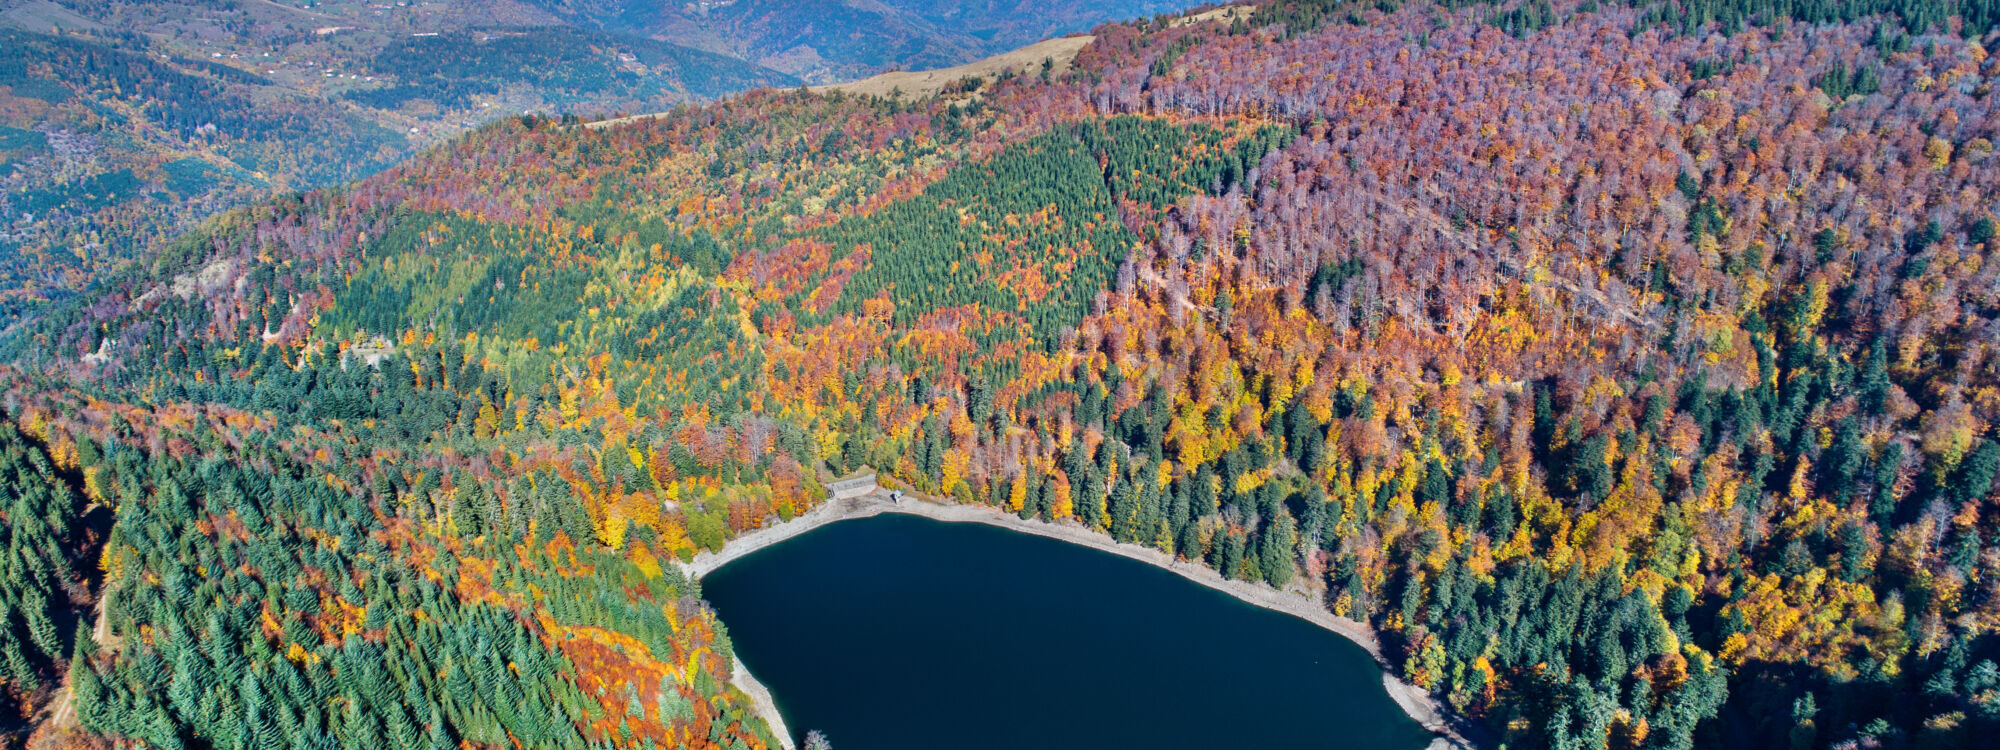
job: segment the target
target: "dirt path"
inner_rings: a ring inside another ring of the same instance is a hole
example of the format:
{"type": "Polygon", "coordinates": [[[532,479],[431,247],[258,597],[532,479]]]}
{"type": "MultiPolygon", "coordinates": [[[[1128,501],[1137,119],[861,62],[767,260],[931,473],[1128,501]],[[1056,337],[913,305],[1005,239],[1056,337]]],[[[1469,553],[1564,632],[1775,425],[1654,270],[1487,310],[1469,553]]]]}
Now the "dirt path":
{"type": "MultiPolygon", "coordinates": [[[[1075,524],[1024,520],[988,506],[942,503],[905,494],[899,502],[892,502],[887,491],[879,490],[862,496],[830,501],[792,520],[746,534],[728,542],[719,553],[703,552],[681,567],[690,577],[697,579],[735,560],[830,523],[891,513],[914,515],[946,522],[983,524],[1073,543],[1153,565],[1253,605],[1292,615],[1349,639],[1367,651],[1383,669],[1383,684],[1390,697],[1417,723],[1438,736],[1431,749],[1475,747],[1454,729],[1430,693],[1397,678],[1383,654],[1373,629],[1364,623],[1331,614],[1322,606],[1316,596],[1299,583],[1280,591],[1266,585],[1226,579],[1210,567],[1177,559],[1159,550],[1115,541],[1094,530],[1075,524]]],[[[783,723],[767,699],[758,706],[775,728],[783,723]]]]}
{"type": "MultiPolygon", "coordinates": [[[[50,701],[46,720],[40,722],[42,727],[59,730],[70,728],[76,722],[70,686],[66,675],[64,681],[50,701]]],[[[95,619],[91,636],[100,649],[115,649],[118,645],[111,636],[108,628],[107,607],[111,591],[107,588],[95,604],[95,619]]]]}

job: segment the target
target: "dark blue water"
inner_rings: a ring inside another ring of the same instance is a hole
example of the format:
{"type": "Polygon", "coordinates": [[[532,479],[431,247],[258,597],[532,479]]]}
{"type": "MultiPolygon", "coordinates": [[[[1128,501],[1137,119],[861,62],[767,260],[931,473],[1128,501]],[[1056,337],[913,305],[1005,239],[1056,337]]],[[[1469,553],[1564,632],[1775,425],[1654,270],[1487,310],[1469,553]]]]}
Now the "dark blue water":
{"type": "Polygon", "coordinates": [[[1145,564],[1091,549],[993,527],[893,515],[836,523],[743,558],[708,575],[702,587],[728,628],[739,658],[769,687],[796,740],[813,728],[825,732],[837,750],[923,750],[1315,748],[1421,749],[1430,737],[1389,700],[1376,665],[1360,647],[1294,617],[1257,608],[1145,564]]]}

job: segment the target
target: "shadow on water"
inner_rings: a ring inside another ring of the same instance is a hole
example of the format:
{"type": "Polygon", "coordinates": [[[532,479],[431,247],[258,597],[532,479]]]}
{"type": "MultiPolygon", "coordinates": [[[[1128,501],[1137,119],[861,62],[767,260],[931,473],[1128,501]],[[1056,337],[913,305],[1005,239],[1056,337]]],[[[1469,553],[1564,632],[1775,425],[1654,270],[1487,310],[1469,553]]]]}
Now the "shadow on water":
{"type": "Polygon", "coordinates": [[[904,515],[839,522],[746,557],[707,575],[702,588],[727,625],[739,657],[770,688],[792,731],[823,730],[840,750],[1072,748],[1187,748],[1250,747],[1422,749],[1431,737],[1389,700],[1375,662],[1355,644],[1295,617],[1257,608],[1159,569],[1111,554],[983,525],[946,523],[904,515]]]}

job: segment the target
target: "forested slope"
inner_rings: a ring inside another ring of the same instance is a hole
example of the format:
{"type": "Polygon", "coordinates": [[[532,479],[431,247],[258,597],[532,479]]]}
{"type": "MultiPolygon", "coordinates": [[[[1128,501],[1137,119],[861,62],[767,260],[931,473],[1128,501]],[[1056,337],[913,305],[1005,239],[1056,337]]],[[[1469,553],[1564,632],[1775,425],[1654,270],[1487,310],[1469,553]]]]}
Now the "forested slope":
{"type": "Polygon", "coordinates": [[[618,113],[650,113],[759,88],[850,80],[890,70],[929,70],[968,62],[1102,22],[1187,7],[1190,0],[1148,0],[976,3],[739,0],[696,3],[619,0],[495,0],[248,2],[233,0],[19,0],[0,4],[0,324],[70,293],[223,210],[279,194],[350,182],[494,119],[526,112],[594,117],[618,113]]]}
{"type": "Polygon", "coordinates": [[[1397,671],[1456,711],[1471,736],[1514,747],[1979,747],[2000,725],[2000,527],[1994,519],[2000,456],[2000,265],[1996,267],[1993,20],[1982,5],[1751,2],[1605,4],[1275,3],[1241,24],[1108,24],[1064,76],[1006,78],[966,104],[764,92],[597,131],[531,116],[498,122],[371,179],[233,212],[4,340],[7,411],[39,448],[119,517],[103,557],[110,639],[23,653],[69,663],[80,725],[70,741],[226,746],[383,737],[391,744],[769,746],[726,687],[727,637],[666,563],[819,502],[823,480],[867,464],[922,489],[1151,545],[1242,579],[1305,586],[1379,631],[1397,671]]]}
{"type": "Polygon", "coordinates": [[[416,28],[447,29],[412,34],[394,20],[379,27],[321,26],[322,34],[270,21],[225,33],[184,18],[192,31],[153,17],[146,11],[227,20],[250,14],[245,9],[199,5],[108,3],[86,8],[106,23],[91,30],[52,34],[0,26],[0,320],[9,323],[52,298],[63,298],[221,211],[281,193],[351,182],[498,115],[526,111],[606,113],[657,110],[754,88],[795,83],[793,78],[737,59],[645,39],[552,27],[466,29],[437,22],[405,21],[416,28]],[[113,31],[126,23],[144,33],[113,31]]]}

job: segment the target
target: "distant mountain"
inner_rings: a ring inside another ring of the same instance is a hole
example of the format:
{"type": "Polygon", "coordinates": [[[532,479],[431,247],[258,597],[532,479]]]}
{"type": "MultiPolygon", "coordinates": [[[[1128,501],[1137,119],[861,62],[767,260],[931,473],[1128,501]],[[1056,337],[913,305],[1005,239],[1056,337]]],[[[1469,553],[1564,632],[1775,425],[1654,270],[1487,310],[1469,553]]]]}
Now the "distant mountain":
{"type": "Polygon", "coordinates": [[[855,79],[892,69],[917,70],[958,65],[1052,37],[1086,30],[1098,24],[1187,9],[1197,4],[1183,0],[1107,0],[1103,2],[1000,0],[703,0],[681,3],[634,0],[528,0],[537,6],[570,22],[643,35],[735,56],[818,83],[855,79]]]}

